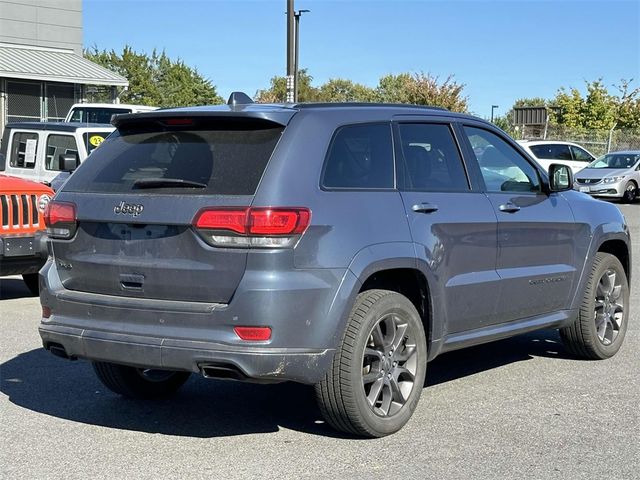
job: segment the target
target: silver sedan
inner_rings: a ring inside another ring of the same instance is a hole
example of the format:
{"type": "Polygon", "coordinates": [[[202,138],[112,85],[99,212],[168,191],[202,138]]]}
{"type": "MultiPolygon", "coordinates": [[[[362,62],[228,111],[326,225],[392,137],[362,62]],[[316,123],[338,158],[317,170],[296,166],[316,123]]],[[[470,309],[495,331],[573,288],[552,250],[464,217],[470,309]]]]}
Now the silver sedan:
{"type": "Polygon", "coordinates": [[[607,153],[591,163],[585,168],[576,174],[575,188],[580,191],[597,197],[616,198],[626,203],[630,203],[640,196],[640,150],[636,151],[624,151],[607,153]]]}

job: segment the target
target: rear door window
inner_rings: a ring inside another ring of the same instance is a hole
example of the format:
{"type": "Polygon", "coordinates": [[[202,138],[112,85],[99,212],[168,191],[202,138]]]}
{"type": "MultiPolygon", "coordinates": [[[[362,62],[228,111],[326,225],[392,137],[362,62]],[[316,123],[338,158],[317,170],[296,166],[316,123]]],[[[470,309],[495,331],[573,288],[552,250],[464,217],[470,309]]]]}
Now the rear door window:
{"type": "Polygon", "coordinates": [[[535,156],[540,159],[561,160],[572,160],[572,156],[568,145],[558,144],[548,144],[544,145],[534,145],[530,147],[535,156]]]}
{"type": "Polygon", "coordinates": [[[29,169],[34,169],[36,163],[38,143],[38,134],[31,132],[22,132],[14,134],[13,138],[9,163],[11,167],[29,169]]]}
{"type": "Polygon", "coordinates": [[[367,189],[389,189],[394,188],[394,162],[390,124],[362,124],[341,127],[335,135],[330,147],[325,164],[322,182],[322,186],[326,188],[367,189]]]}
{"type": "Polygon", "coordinates": [[[229,124],[225,119],[196,128],[163,128],[157,124],[128,127],[114,132],[102,143],[70,178],[65,185],[64,191],[118,193],[143,191],[172,194],[178,193],[191,194],[249,195],[254,193],[284,128],[271,122],[236,122],[229,124]]]}
{"type": "Polygon", "coordinates": [[[412,124],[399,124],[400,142],[404,159],[403,189],[409,191],[466,191],[470,189],[464,169],[461,157],[449,126],[444,124],[412,124]]]}

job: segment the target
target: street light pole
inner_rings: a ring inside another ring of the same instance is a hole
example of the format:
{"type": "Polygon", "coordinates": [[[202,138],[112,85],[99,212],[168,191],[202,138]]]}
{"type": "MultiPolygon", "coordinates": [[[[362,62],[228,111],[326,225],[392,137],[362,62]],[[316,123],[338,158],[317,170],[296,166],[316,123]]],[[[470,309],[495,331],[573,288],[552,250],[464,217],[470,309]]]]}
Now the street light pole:
{"type": "Polygon", "coordinates": [[[491,108],[491,123],[493,123],[494,119],[494,110],[500,107],[497,105],[492,105],[491,108]]]}
{"type": "Polygon", "coordinates": [[[295,42],[294,35],[295,31],[294,18],[295,11],[294,10],[294,0],[287,0],[287,70],[286,85],[287,89],[286,98],[286,102],[294,102],[294,82],[295,84],[294,67],[295,61],[294,54],[295,42]]]}
{"type": "Polygon", "coordinates": [[[304,13],[310,12],[310,10],[299,10],[294,13],[295,21],[295,42],[294,77],[294,102],[298,102],[299,80],[299,23],[301,15],[304,13]]]}

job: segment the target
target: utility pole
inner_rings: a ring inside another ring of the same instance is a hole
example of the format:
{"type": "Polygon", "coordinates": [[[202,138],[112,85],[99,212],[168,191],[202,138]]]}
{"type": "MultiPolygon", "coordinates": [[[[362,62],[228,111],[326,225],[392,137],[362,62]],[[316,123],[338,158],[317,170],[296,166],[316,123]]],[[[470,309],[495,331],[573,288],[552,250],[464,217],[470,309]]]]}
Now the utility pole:
{"type": "Polygon", "coordinates": [[[304,13],[310,12],[310,10],[300,10],[294,13],[295,21],[295,52],[294,75],[294,102],[298,102],[299,98],[298,96],[299,88],[299,52],[300,48],[299,37],[299,23],[301,15],[304,13]]]}
{"type": "Polygon", "coordinates": [[[294,103],[295,78],[295,74],[294,70],[295,66],[295,56],[294,52],[295,46],[295,40],[294,36],[295,32],[294,15],[295,14],[294,7],[294,0],[287,0],[287,65],[286,88],[287,92],[286,97],[286,102],[294,103]]]}

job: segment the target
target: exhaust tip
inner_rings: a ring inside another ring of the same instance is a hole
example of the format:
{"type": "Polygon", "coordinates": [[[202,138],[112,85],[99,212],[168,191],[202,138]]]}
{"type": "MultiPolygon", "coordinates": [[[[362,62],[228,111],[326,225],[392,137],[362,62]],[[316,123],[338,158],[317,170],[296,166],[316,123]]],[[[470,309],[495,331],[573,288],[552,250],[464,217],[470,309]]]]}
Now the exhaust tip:
{"type": "Polygon", "coordinates": [[[68,355],[65,348],[61,344],[50,343],[44,347],[54,355],[61,358],[69,360],[77,360],[77,357],[68,355]]]}
{"type": "Polygon", "coordinates": [[[222,364],[202,364],[199,366],[202,374],[205,378],[215,379],[246,380],[247,376],[236,366],[228,364],[220,365],[222,364]]]}

